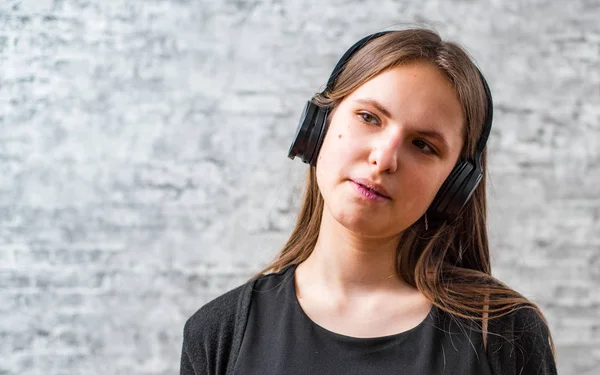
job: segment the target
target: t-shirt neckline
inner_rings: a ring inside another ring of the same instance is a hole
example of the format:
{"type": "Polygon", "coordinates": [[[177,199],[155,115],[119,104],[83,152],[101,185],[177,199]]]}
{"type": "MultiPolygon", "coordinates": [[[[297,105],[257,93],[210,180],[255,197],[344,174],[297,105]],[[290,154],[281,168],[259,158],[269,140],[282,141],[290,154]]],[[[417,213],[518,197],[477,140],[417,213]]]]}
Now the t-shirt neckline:
{"type": "Polygon", "coordinates": [[[332,331],[314,322],[304,311],[301,306],[296,293],[295,282],[295,271],[298,264],[292,264],[282,273],[292,273],[286,278],[288,285],[284,286],[287,288],[293,303],[294,308],[306,323],[321,333],[332,338],[349,342],[366,343],[371,342],[371,343],[404,340],[409,338],[429,326],[434,326],[434,321],[433,316],[436,311],[436,307],[434,304],[424,319],[415,326],[407,330],[389,335],[369,337],[358,337],[346,335],[332,331]]]}

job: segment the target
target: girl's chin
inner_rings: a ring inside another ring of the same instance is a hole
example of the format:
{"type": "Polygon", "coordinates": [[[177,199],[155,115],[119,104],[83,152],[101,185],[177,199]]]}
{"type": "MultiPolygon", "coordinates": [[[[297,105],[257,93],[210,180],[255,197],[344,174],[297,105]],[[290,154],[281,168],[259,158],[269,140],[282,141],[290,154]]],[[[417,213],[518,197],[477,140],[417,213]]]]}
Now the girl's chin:
{"type": "Polygon", "coordinates": [[[377,210],[367,209],[361,204],[349,202],[344,202],[341,209],[330,211],[335,221],[348,230],[369,237],[390,237],[398,234],[405,230],[411,224],[403,223],[401,219],[388,216],[386,210],[377,210]]]}
{"type": "Polygon", "coordinates": [[[354,213],[347,212],[341,213],[335,216],[335,220],[342,226],[348,230],[363,235],[377,237],[388,235],[390,231],[386,222],[379,216],[353,212],[354,213]]]}

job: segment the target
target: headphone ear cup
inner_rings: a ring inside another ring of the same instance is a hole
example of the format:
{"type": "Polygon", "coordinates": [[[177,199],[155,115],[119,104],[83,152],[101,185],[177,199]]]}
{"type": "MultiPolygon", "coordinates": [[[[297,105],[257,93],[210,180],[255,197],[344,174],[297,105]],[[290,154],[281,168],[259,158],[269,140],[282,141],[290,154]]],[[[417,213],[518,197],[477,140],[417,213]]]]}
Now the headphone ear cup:
{"type": "Polygon", "coordinates": [[[428,210],[428,214],[434,220],[452,220],[456,218],[465,204],[471,196],[482,177],[482,170],[470,162],[464,161],[457,164],[443,184],[433,201],[428,210]]]}
{"type": "Polygon", "coordinates": [[[319,106],[311,100],[307,102],[301,116],[295,136],[288,153],[288,157],[293,160],[295,156],[300,157],[303,162],[315,166],[319,150],[326,132],[326,121],[329,110],[319,106]]]}
{"type": "Polygon", "coordinates": [[[318,156],[326,134],[328,129],[327,123],[327,119],[329,112],[329,108],[322,108],[320,107],[317,113],[315,120],[314,132],[311,135],[315,136],[309,140],[309,145],[314,143],[314,147],[312,151],[312,155],[309,162],[311,166],[316,166],[318,156]]]}

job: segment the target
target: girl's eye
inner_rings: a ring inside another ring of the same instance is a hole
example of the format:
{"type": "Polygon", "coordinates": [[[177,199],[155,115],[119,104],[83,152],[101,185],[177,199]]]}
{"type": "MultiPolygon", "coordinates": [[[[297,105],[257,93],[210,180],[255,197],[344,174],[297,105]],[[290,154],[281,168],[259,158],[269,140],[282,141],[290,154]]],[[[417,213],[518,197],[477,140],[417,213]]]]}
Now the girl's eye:
{"type": "Polygon", "coordinates": [[[363,122],[364,122],[375,125],[379,125],[379,120],[374,116],[369,113],[365,112],[362,112],[358,114],[363,122]]]}
{"type": "Polygon", "coordinates": [[[417,139],[412,143],[420,149],[425,153],[430,154],[436,154],[435,150],[426,142],[420,139],[417,139]]]}

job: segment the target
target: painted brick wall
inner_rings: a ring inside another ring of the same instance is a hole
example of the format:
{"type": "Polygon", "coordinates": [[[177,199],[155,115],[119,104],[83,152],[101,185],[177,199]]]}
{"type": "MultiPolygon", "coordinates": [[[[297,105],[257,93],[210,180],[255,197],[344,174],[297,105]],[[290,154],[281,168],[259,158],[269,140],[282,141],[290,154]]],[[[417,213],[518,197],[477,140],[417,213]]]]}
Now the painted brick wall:
{"type": "Polygon", "coordinates": [[[203,303],[244,281],[282,246],[294,223],[305,166],[285,157],[304,101],[323,86],[337,58],[360,36],[387,28],[424,24],[435,27],[444,37],[457,40],[468,48],[490,82],[496,104],[495,126],[490,138],[490,226],[495,275],[537,302],[547,315],[557,343],[560,374],[592,375],[600,368],[600,0],[552,1],[439,1],[200,0],[196,1],[86,0],[2,0],[0,10],[0,374],[172,374],[178,372],[182,324],[203,303]]]}

